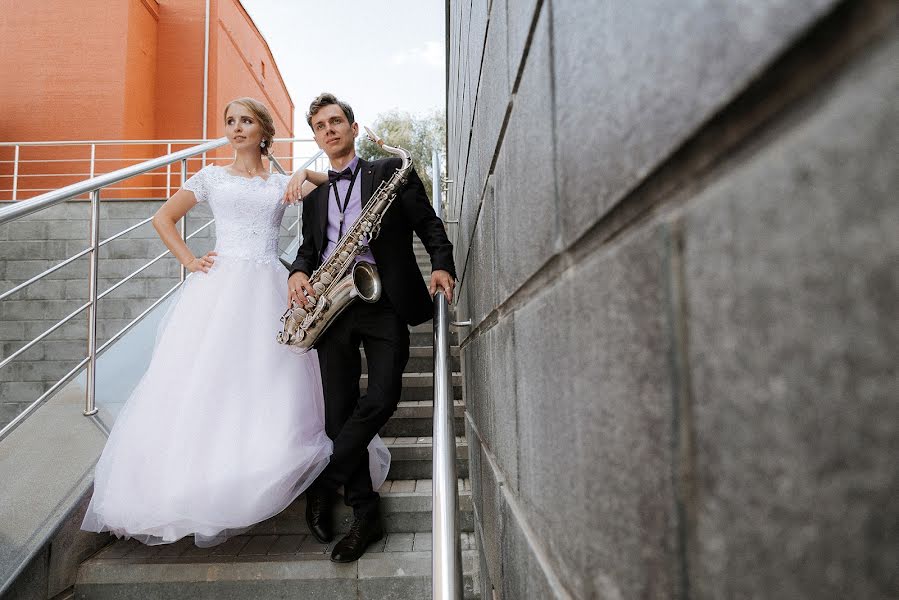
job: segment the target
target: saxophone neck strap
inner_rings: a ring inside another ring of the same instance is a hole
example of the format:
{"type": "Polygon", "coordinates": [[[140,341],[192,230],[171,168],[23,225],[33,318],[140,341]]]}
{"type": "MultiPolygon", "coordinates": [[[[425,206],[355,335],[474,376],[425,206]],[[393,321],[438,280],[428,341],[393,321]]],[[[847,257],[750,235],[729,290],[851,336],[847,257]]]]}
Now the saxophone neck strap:
{"type": "Polygon", "coordinates": [[[339,227],[338,240],[342,238],[345,219],[345,213],[350,200],[352,191],[358,174],[361,169],[361,161],[358,161],[355,170],[353,171],[349,186],[347,190],[346,195],[342,203],[341,202],[337,185],[337,181],[335,181],[331,184],[338,210],[340,215],[339,220],[339,227]]]}

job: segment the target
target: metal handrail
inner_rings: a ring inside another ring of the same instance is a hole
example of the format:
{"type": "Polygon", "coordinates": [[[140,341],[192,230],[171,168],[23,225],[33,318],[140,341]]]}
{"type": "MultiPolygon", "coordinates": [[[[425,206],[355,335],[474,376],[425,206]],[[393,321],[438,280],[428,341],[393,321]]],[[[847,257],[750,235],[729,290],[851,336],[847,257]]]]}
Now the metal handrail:
{"type": "MultiPolygon", "coordinates": [[[[140,168],[151,169],[169,165],[180,160],[182,184],[187,177],[187,159],[209,151],[210,144],[214,148],[221,146],[222,139],[174,153],[77,184],[57,191],[69,189],[68,195],[46,194],[18,204],[31,203],[38,206],[32,206],[23,214],[18,214],[8,209],[0,209],[0,224],[31,214],[81,194],[86,190],[90,191],[92,204],[91,235],[92,245],[0,295],[1,301],[80,258],[91,256],[91,266],[88,301],[11,355],[0,360],[0,369],[5,366],[87,309],[91,311],[89,316],[88,355],[7,425],[0,430],[0,441],[32,413],[61,386],[71,380],[82,367],[88,367],[85,415],[96,414],[94,380],[96,359],[108,348],[180,287],[186,275],[182,265],[180,281],[97,349],[96,342],[96,306],[99,301],[169,254],[168,250],[157,256],[101,293],[97,289],[97,261],[99,248],[150,222],[152,217],[143,220],[101,241],[98,237],[99,225],[99,183],[121,177],[125,179],[142,174],[140,168]],[[122,176],[125,171],[132,174],[122,176]]],[[[213,218],[187,236],[185,220],[182,220],[182,234],[186,242],[215,223],[213,218]]],[[[324,154],[319,151],[298,168],[308,168],[324,154]]],[[[282,174],[286,172],[275,157],[270,157],[270,166],[282,174]]],[[[287,231],[292,230],[299,222],[299,206],[298,218],[287,231]]],[[[296,234],[300,237],[300,227],[296,234]]]]}
{"type": "MultiPolygon", "coordinates": [[[[198,144],[211,141],[207,139],[196,139],[186,138],[184,139],[153,139],[135,140],[131,139],[127,140],[118,139],[108,140],[70,140],[48,141],[20,141],[0,142],[0,147],[31,146],[55,146],[78,145],[154,145],[177,144],[198,144]]],[[[274,143],[289,142],[314,142],[314,138],[273,138],[274,143]]]]}
{"type": "Polygon", "coordinates": [[[222,138],[169,154],[165,156],[94,177],[84,181],[70,185],[0,209],[0,225],[34,213],[86,193],[91,193],[135,176],[142,175],[155,169],[169,165],[218,148],[228,143],[227,137],[222,138]]]}
{"type": "Polygon", "coordinates": [[[439,290],[434,298],[433,340],[434,348],[433,383],[434,387],[432,501],[433,510],[432,519],[433,542],[432,547],[432,597],[436,600],[461,600],[463,596],[461,550],[459,523],[458,490],[451,363],[450,358],[448,302],[443,292],[439,290]]]}
{"type": "MultiPolygon", "coordinates": [[[[52,192],[56,188],[41,188],[37,187],[23,188],[19,185],[21,180],[26,181],[30,178],[55,177],[94,177],[96,164],[106,161],[140,161],[153,160],[149,158],[127,157],[97,158],[97,147],[110,146],[160,146],[164,144],[167,148],[166,155],[171,155],[173,145],[181,145],[205,143],[211,141],[207,139],[158,139],[154,140],[67,140],[20,142],[0,142],[0,149],[11,148],[13,152],[13,160],[0,160],[2,164],[13,163],[12,174],[0,174],[0,179],[11,178],[13,186],[9,189],[1,189],[2,193],[11,192],[11,197],[0,202],[18,201],[20,193],[52,192]],[[41,147],[83,147],[90,150],[89,157],[38,160],[21,158],[22,149],[41,147]],[[80,173],[20,173],[20,163],[38,163],[36,162],[57,163],[90,163],[90,174],[80,173]]],[[[171,166],[166,165],[166,186],[157,188],[147,187],[140,188],[134,187],[128,189],[166,190],[166,198],[170,195],[170,184],[168,178],[171,174],[171,166]]],[[[312,138],[274,138],[274,143],[314,143],[312,138]]],[[[296,158],[291,155],[279,158],[296,158]]],[[[205,154],[202,155],[205,167],[205,154]]]]}

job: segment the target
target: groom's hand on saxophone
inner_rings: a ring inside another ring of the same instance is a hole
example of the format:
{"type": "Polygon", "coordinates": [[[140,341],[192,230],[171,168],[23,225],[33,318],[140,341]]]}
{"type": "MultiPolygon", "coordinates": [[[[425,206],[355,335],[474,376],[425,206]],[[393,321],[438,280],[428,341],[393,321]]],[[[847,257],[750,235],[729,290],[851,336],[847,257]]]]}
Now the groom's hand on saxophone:
{"type": "Polygon", "coordinates": [[[453,298],[453,291],[455,284],[453,277],[448,271],[442,270],[434,270],[431,275],[429,287],[429,292],[432,299],[438,290],[443,291],[446,296],[448,303],[452,304],[453,298]]]}
{"type": "Polygon", "coordinates": [[[314,290],[309,282],[308,276],[303,271],[297,271],[288,278],[288,297],[287,301],[289,307],[295,304],[305,308],[308,302],[306,297],[306,293],[314,296],[314,290]]]}

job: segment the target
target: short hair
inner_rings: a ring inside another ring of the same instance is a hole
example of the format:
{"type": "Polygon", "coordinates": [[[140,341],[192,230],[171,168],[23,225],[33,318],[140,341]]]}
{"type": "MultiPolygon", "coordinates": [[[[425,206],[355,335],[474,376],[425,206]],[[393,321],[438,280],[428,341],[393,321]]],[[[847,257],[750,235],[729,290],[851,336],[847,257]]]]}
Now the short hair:
{"type": "Polygon", "coordinates": [[[355,122],[353,110],[348,103],[337,98],[332,93],[323,92],[316,97],[311,103],[306,116],[308,125],[312,128],[312,117],[324,107],[330,105],[338,105],[342,110],[347,119],[351,124],[355,122]]]}
{"type": "Polygon", "coordinates": [[[266,106],[257,100],[249,97],[244,97],[235,99],[226,104],[223,115],[223,120],[226,120],[228,111],[231,105],[235,104],[239,104],[243,106],[252,113],[260,123],[263,133],[264,148],[260,148],[263,155],[269,155],[272,146],[275,130],[273,119],[270,112],[266,106]]]}

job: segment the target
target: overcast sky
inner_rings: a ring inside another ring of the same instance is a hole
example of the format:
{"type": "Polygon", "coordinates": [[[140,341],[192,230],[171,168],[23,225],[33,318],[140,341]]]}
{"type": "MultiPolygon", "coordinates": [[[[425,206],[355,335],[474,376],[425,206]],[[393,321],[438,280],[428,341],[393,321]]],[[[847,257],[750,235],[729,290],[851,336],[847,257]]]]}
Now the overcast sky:
{"type": "Polygon", "coordinates": [[[360,125],[370,125],[379,114],[395,108],[421,115],[445,108],[445,0],[332,0],[240,0],[267,41],[295,105],[294,134],[301,138],[311,134],[305,121],[305,113],[311,100],[322,91],[328,91],[349,102],[360,125]]]}

